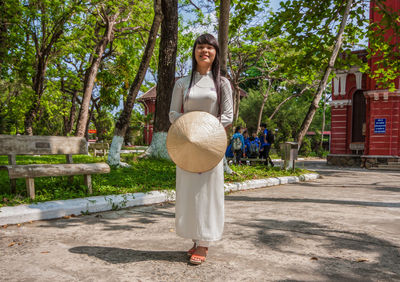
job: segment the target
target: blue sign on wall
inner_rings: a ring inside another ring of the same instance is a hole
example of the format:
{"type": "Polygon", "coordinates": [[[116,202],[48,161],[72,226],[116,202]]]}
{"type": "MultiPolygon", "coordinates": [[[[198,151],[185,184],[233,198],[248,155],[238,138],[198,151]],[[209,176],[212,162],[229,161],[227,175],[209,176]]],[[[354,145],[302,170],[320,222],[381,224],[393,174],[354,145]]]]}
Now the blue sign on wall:
{"type": "Polygon", "coordinates": [[[377,134],[385,134],[386,132],[386,118],[378,118],[380,119],[375,119],[374,129],[374,133],[377,134]]]}

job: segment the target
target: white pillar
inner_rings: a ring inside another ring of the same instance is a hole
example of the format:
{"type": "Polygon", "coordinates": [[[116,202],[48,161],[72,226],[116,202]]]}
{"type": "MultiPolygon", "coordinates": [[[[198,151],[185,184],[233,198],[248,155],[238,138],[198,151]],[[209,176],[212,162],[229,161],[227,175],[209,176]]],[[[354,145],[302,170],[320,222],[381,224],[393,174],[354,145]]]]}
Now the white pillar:
{"type": "Polygon", "coordinates": [[[333,86],[334,93],[333,91],[334,96],[340,95],[339,94],[339,79],[338,77],[334,77],[333,81],[334,83],[334,88],[333,86]]]}
{"type": "Polygon", "coordinates": [[[362,73],[360,72],[355,72],[356,82],[357,91],[358,89],[362,89],[362,73]]]}
{"type": "Polygon", "coordinates": [[[346,83],[347,73],[343,73],[345,74],[341,74],[339,75],[340,83],[340,93],[343,97],[346,93],[346,83]]]}

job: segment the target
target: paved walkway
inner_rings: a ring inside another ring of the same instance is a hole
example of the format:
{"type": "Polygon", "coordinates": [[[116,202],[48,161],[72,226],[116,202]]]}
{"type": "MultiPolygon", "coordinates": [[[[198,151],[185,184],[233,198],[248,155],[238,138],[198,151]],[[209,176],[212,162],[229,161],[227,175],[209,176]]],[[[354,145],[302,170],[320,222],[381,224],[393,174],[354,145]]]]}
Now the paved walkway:
{"type": "Polygon", "coordinates": [[[400,281],[400,174],[396,172],[386,172],[328,167],[318,162],[305,162],[303,166],[315,168],[324,177],[312,182],[291,184],[235,193],[226,196],[226,221],[224,238],[211,247],[207,262],[200,266],[190,266],[184,251],[191,246],[191,242],[177,237],[174,231],[174,205],[170,204],[142,207],[50,221],[41,221],[0,229],[0,281],[194,281],[394,281],[400,281]]]}

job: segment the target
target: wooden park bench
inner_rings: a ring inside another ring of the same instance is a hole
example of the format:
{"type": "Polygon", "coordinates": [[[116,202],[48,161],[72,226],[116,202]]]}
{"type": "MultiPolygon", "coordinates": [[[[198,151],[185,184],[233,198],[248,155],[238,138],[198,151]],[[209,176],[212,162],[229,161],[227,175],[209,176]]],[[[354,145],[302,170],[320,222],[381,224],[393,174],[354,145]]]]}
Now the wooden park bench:
{"type": "Polygon", "coordinates": [[[93,152],[93,156],[96,157],[99,153],[103,156],[106,156],[107,152],[109,148],[109,144],[107,143],[89,143],[89,152],[93,152]]]}
{"type": "Polygon", "coordinates": [[[77,137],[41,136],[22,136],[0,135],[0,155],[8,155],[8,165],[0,165],[0,169],[4,169],[8,171],[12,193],[16,193],[16,179],[25,177],[26,181],[27,192],[33,200],[35,196],[34,178],[38,177],[53,176],[70,176],[70,182],[74,175],[84,175],[84,182],[87,187],[90,194],[92,193],[91,174],[110,173],[110,167],[105,163],[97,163],[73,164],[72,155],[83,154],[88,154],[88,146],[85,138],[77,137]],[[65,155],[67,164],[40,164],[16,165],[16,155],[65,155]]]}

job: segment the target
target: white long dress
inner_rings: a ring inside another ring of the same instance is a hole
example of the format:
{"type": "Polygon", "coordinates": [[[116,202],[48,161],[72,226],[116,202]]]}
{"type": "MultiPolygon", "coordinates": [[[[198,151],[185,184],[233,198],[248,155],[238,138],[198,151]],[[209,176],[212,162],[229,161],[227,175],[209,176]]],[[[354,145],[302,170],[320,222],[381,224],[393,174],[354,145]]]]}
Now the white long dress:
{"type": "MultiPolygon", "coordinates": [[[[176,167],[176,205],[175,216],[176,232],[180,237],[202,241],[215,241],[221,239],[224,225],[224,183],[223,160],[217,166],[208,172],[200,173],[192,173],[176,167]]],[[[183,109],[184,113],[195,111],[204,111],[217,116],[218,114],[218,108],[217,95],[211,71],[204,75],[196,72],[193,85],[190,90],[189,97],[185,100],[188,91],[190,80],[190,76],[179,79],[175,84],[171,104],[169,117],[172,124],[181,114],[183,100],[184,102],[183,109]]],[[[229,81],[225,78],[221,78],[221,123],[225,127],[232,123],[233,115],[233,107],[231,87],[229,81]]]]}

